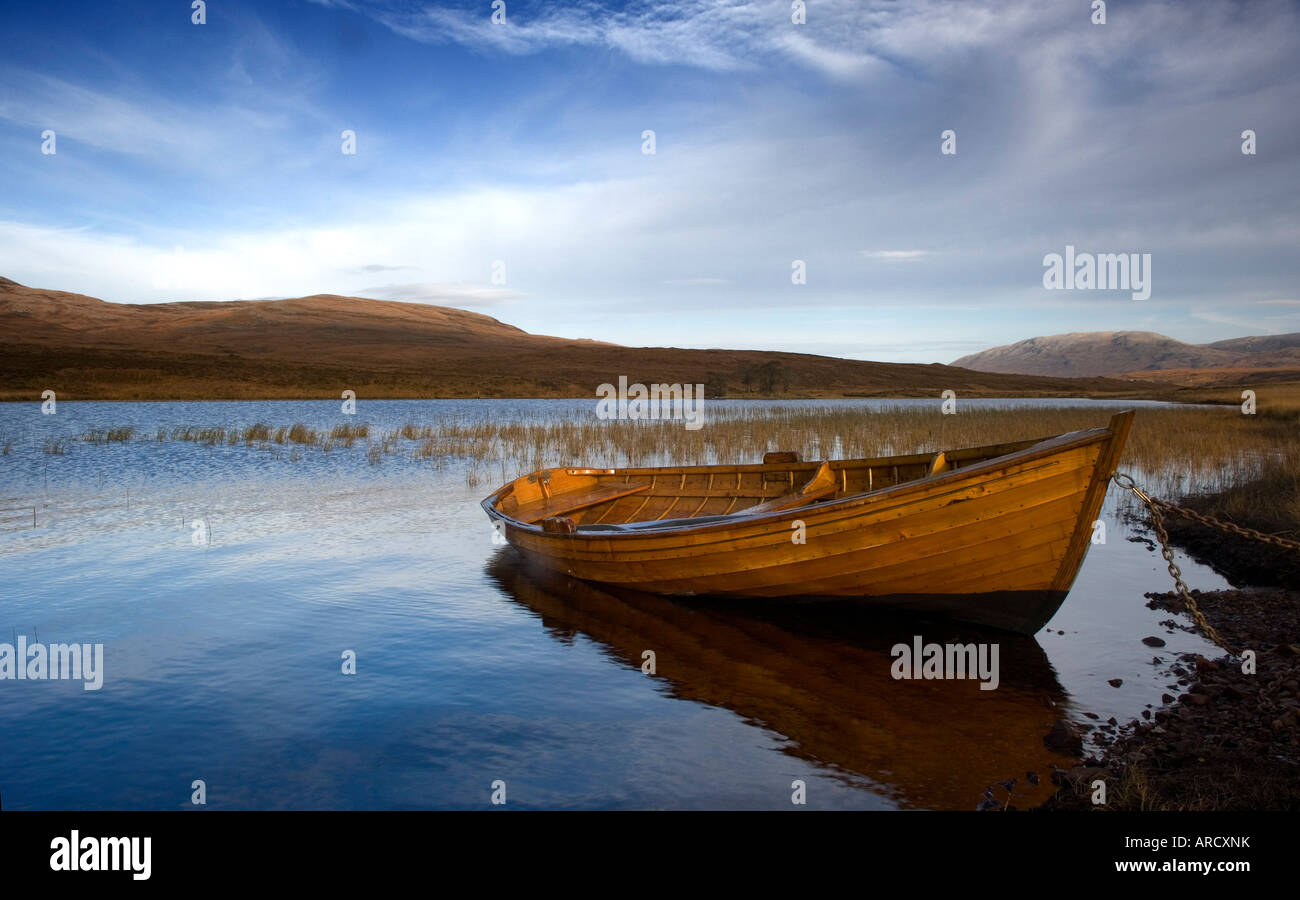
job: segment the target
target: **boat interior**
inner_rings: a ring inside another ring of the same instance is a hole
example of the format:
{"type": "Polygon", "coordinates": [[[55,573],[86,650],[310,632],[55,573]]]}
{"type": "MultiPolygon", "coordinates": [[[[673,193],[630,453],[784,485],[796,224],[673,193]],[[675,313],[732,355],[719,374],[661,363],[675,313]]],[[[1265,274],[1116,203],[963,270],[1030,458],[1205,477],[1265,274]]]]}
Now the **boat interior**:
{"type": "Polygon", "coordinates": [[[704,524],[828,502],[939,475],[1034,446],[1038,439],[934,453],[877,458],[803,462],[795,452],[766,453],[763,464],[609,469],[562,467],[538,471],[518,478],[488,498],[485,504],[518,524],[540,526],[544,531],[566,533],[659,529],[704,524]]]}

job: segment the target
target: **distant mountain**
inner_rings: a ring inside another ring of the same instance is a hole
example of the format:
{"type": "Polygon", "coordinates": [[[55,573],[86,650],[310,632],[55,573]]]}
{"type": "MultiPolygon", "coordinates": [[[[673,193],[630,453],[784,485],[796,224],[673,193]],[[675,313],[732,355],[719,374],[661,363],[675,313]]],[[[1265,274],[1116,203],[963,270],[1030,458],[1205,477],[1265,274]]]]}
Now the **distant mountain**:
{"type": "Polygon", "coordinates": [[[627,347],[593,341],[534,335],[485,315],[452,308],[330,295],[277,300],[119,304],[71,293],[26,287],[0,278],[0,331],[6,343],[0,357],[0,399],[38,399],[43,390],[53,389],[61,399],[194,399],[337,398],[345,388],[367,397],[594,397],[597,386],[627,376],[630,383],[705,383],[707,396],[937,396],[948,388],[966,396],[1119,396],[1138,393],[1132,384],[1105,379],[1068,380],[978,373],[942,365],[894,364],[800,354],[746,350],[627,347]]]}
{"type": "Polygon", "coordinates": [[[1300,333],[1291,333],[1280,335],[1258,336],[1236,338],[1212,343],[1204,346],[1216,349],[1245,353],[1271,353],[1277,351],[1285,351],[1300,348],[1300,333]]]}
{"type": "Polygon", "coordinates": [[[1300,334],[1239,338],[1202,345],[1188,344],[1154,332],[1119,331],[1115,332],[1080,332],[1033,338],[968,355],[954,361],[952,365],[981,372],[1062,377],[1120,376],[1135,373],[1169,370],[1300,368],[1300,334]]]}

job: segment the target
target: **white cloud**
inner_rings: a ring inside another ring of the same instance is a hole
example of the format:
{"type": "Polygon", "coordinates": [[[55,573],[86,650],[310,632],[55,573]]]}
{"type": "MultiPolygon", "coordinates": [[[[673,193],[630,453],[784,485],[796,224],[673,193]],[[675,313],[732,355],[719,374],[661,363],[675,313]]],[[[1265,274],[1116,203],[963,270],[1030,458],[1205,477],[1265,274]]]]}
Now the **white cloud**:
{"type": "Polygon", "coordinates": [[[740,0],[736,2],[681,0],[670,5],[642,0],[614,9],[595,2],[565,3],[543,8],[540,12],[508,13],[505,24],[493,24],[488,4],[477,10],[450,9],[431,4],[413,8],[395,9],[383,4],[354,4],[350,7],[370,15],[396,33],[427,44],[457,43],[484,51],[523,55],[561,46],[602,47],[620,51],[636,61],[656,65],[686,65],[721,71],[753,69],[769,54],[781,54],[837,77],[853,77],[881,65],[872,55],[844,44],[841,38],[866,22],[859,4],[816,3],[810,26],[795,26],[791,21],[791,6],[783,0],[740,0]]]}
{"type": "Polygon", "coordinates": [[[525,297],[524,293],[487,284],[465,283],[431,283],[394,284],[367,288],[346,292],[351,295],[376,299],[460,307],[495,307],[525,297]]]}
{"type": "Polygon", "coordinates": [[[874,251],[862,250],[859,254],[865,258],[892,262],[905,261],[915,261],[929,255],[929,251],[923,250],[878,250],[874,251]]]}

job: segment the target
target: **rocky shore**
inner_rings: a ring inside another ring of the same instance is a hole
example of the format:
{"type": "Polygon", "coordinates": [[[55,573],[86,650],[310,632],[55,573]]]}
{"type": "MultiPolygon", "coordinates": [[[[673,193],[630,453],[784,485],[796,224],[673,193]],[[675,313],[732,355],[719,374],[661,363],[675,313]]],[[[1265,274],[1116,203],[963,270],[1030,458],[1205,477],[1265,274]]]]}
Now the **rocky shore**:
{"type": "MultiPolygon", "coordinates": [[[[1300,810],[1300,591],[1289,588],[1256,588],[1191,593],[1209,622],[1243,657],[1182,655],[1168,670],[1182,692],[1163,695],[1164,706],[1124,725],[1113,720],[1097,725],[1096,749],[1073,768],[1051,773],[1059,789],[1040,809],[1059,810],[1300,810]],[[1097,781],[1105,783],[1105,804],[1094,803],[1097,781]]],[[[1050,747],[1084,752],[1080,728],[1063,720],[1045,739],[1050,747]]],[[[1172,593],[1147,595],[1149,607],[1183,614],[1183,599],[1172,593]]]]}

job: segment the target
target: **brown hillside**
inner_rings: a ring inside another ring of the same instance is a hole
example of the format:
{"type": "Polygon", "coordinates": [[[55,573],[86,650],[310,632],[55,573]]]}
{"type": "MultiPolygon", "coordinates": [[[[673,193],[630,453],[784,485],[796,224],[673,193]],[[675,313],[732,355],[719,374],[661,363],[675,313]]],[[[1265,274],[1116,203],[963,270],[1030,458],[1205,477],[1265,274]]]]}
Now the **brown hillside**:
{"type": "Polygon", "coordinates": [[[1101,378],[1076,381],[981,373],[946,366],[879,363],[800,354],[755,351],[640,348],[530,334],[488,316],[452,308],[329,295],[280,300],[135,305],[111,303],[78,294],[30,288],[0,279],[0,322],[7,344],[0,365],[0,399],[32,399],[48,388],[67,399],[177,399],[335,397],[346,388],[368,397],[592,396],[597,386],[626,374],[630,381],[704,383],[708,396],[758,396],[760,392],[790,396],[936,396],[947,388],[967,395],[1046,396],[1136,393],[1135,384],[1101,378]]]}

